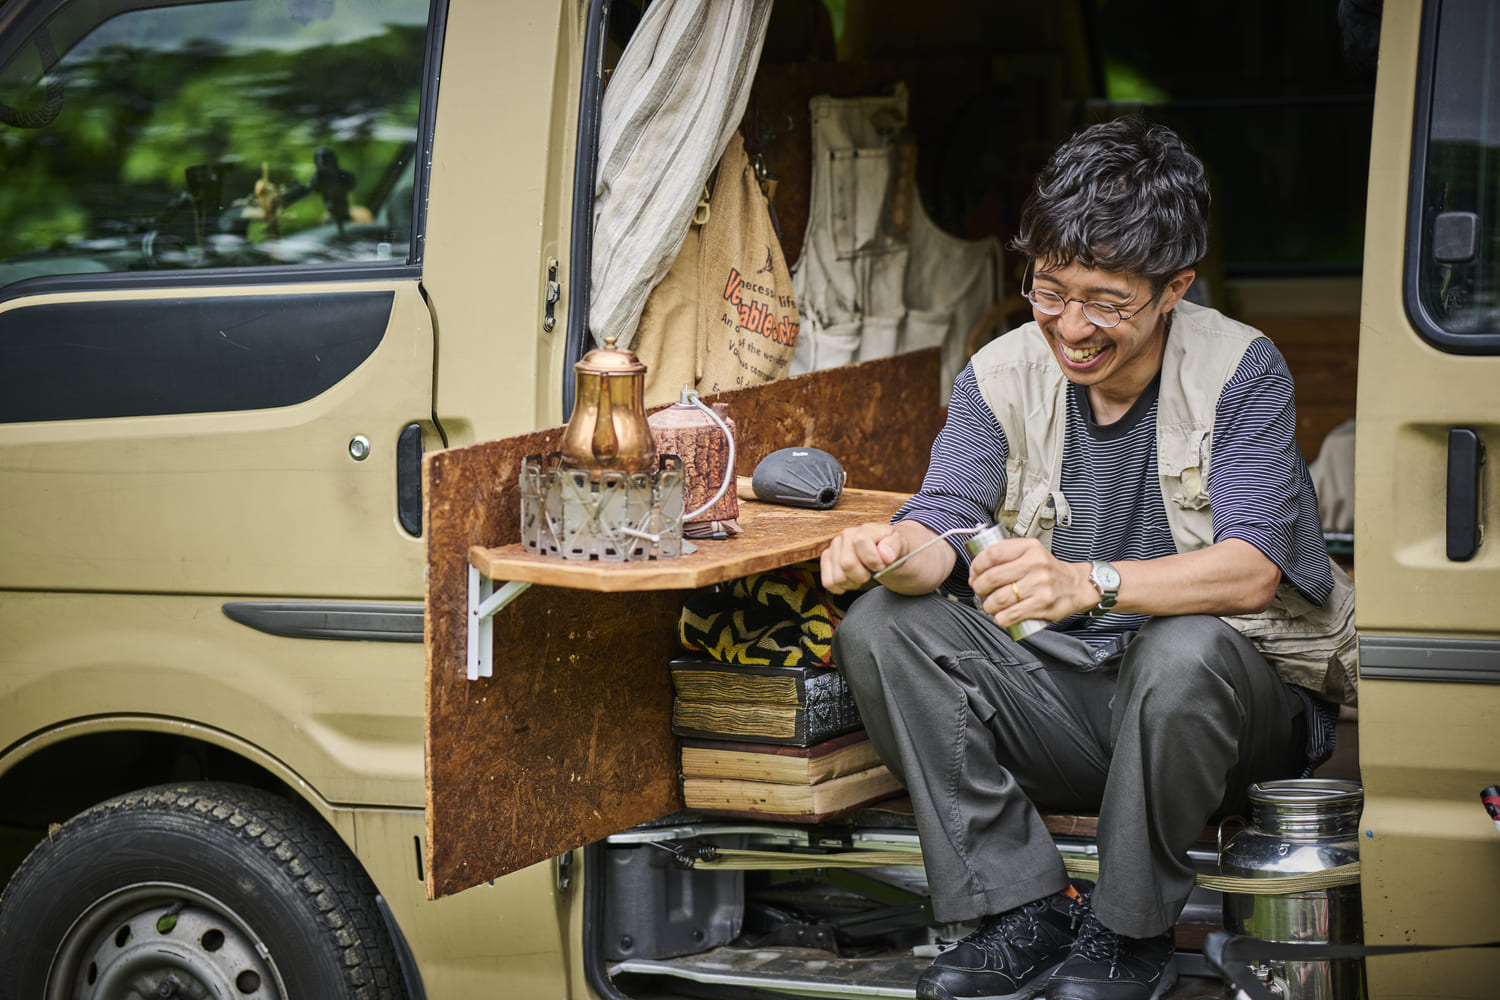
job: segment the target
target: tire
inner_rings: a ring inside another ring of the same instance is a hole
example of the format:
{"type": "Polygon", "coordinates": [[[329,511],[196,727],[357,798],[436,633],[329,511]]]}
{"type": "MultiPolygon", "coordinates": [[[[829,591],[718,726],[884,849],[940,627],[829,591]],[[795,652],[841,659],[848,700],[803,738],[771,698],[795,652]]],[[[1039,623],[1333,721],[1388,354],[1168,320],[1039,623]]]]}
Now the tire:
{"type": "Polygon", "coordinates": [[[259,1000],[401,1000],[405,997],[396,952],[378,911],[373,885],[349,850],[320,819],[299,804],[253,788],[223,784],[189,783],[159,786],[125,794],[88,809],[54,831],[22,862],[0,900],[0,1000],[87,1000],[123,997],[229,997],[259,1000]]]}

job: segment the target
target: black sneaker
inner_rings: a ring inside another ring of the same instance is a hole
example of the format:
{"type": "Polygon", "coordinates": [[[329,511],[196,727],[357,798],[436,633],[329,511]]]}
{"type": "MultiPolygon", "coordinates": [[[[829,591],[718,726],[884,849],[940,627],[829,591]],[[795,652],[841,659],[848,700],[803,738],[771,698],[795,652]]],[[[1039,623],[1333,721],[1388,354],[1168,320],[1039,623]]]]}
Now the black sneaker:
{"type": "Polygon", "coordinates": [[[1047,983],[1046,1000],[1157,1000],[1177,982],[1177,972],[1172,960],[1175,948],[1172,930],[1151,938],[1131,938],[1116,933],[1103,926],[1090,909],[1079,930],[1071,952],[1047,983]]]}
{"type": "Polygon", "coordinates": [[[1088,912],[1086,896],[1093,883],[1076,879],[1067,890],[983,919],[977,929],[935,959],[916,984],[916,997],[920,1000],[1006,1000],[1017,996],[1028,986],[1046,978],[1068,954],[1077,931],[1088,912]]]}

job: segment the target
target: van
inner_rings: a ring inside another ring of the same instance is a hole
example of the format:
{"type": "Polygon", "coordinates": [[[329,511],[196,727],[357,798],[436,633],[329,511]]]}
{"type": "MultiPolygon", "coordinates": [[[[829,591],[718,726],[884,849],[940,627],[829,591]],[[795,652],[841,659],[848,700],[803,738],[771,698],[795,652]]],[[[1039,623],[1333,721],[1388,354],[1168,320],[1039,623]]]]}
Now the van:
{"type": "MultiPolygon", "coordinates": [[[[536,586],[493,615],[487,677],[465,674],[473,552],[514,542],[514,460],[551,445],[574,409],[575,365],[591,347],[593,272],[613,247],[593,243],[600,114],[616,68],[657,0],[12,0],[0,7],[0,875],[0,998],[162,996],[328,997],[910,995],[918,972],[962,930],[931,921],[914,828],[898,797],[822,822],[779,821],[683,808],[669,711],[683,584],[620,595],[536,586]],[[775,866],[739,870],[710,862],[741,849],[775,866]],[[886,852],[891,864],[834,868],[850,852],[886,852]]],[[[1485,536],[1498,490],[1484,451],[1500,432],[1492,103],[1500,35],[1485,0],[1174,5],[1098,0],[1047,5],[985,0],[748,0],[714,7],[765,25],[741,131],[761,172],[793,273],[814,228],[813,101],[900,98],[905,109],[863,153],[888,173],[897,147],[914,150],[909,187],[937,242],[993,254],[992,285],[921,336],[724,395],[744,443],[736,472],[783,443],[823,446],[849,471],[848,492],[915,489],[954,366],[1014,315],[1018,263],[1003,250],[1031,177],[1057,142],[1085,123],[1133,110],[1175,126],[1208,164],[1214,189],[1213,247],[1196,294],[1275,340],[1298,380],[1298,439],[1308,460],[1354,428],[1353,522],[1329,528],[1329,550],[1355,573],[1360,698],[1322,775],[1359,780],[1363,942],[1443,948],[1367,959],[1369,997],[1489,997],[1500,970],[1494,951],[1459,947],[1500,940],[1500,851],[1480,791],[1499,782],[1500,555],[1485,536]]],[[[1217,894],[1197,894],[1178,928],[1180,997],[1218,995],[1202,939],[1223,921],[1217,894]]],[[[1056,817],[1059,848],[1071,859],[1090,855],[1089,817],[1056,817]]],[[[1209,841],[1194,856],[1205,873],[1218,861],[1209,841]]]]}

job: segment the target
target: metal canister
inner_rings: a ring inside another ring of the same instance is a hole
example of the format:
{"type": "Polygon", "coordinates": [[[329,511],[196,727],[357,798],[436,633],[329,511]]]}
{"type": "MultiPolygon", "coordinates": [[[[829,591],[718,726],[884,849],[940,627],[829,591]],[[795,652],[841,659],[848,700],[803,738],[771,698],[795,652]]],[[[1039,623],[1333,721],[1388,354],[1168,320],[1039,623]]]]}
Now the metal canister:
{"type": "MultiPolygon", "coordinates": [[[[1009,533],[1002,525],[992,524],[984,529],[965,538],[963,544],[971,559],[991,545],[1010,537],[1009,533]]],[[[1030,619],[1022,621],[1008,626],[1007,631],[1013,639],[1019,641],[1032,634],[1045,628],[1047,623],[1041,620],[1030,619]]],[[[973,602],[978,609],[983,610],[981,598],[976,594],[973,602]]]]}
{"type": "MultiPolygon", "coordinates": [[[[1309,778],[1262,782],[1249,787],[1253,821],[1220,849],[1221,874],[1256,879],[1317,874],[1358,861],[1358,827],[1363,801],[1361,784],[1353,781],[1309,778]]],[[[1358,881],[1323,889],[1272,894],[1224,893],[1224,916],[1226,931],[1269,942],[1359,944],[1363,941],[1360,890],[1358,881]]],[[[1257,962],[1257,974],[1291,1000],[1353,1000],[1365,996],[1363,959],[1321,961],[1257,962]]]]}

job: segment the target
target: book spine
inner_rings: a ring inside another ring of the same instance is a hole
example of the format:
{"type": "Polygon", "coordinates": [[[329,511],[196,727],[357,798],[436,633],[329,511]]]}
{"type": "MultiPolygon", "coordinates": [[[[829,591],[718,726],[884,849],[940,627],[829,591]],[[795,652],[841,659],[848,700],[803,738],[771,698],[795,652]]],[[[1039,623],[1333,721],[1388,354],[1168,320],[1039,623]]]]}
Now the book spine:
{"type": "Polygon", "coordinates": [[[853,695],[842,675],[835,671],[828,676],[807,684],[805,695],[806,728],[810,742],[818,742],[860,728],[862,723],[853,695]]]}

